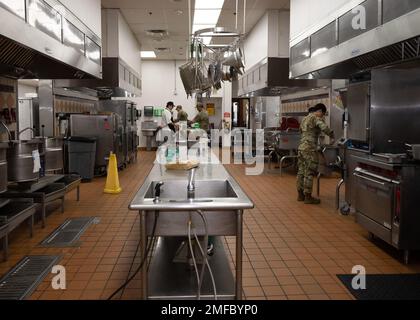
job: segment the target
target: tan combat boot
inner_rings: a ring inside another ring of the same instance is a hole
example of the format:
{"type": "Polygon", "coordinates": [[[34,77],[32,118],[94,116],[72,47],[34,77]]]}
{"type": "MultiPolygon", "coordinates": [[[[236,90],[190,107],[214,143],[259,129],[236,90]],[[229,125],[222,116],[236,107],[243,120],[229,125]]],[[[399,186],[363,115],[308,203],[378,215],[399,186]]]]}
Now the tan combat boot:
{"type": "Polygon", "coordinates": [[[305,198],[304,203],[306,204],[319,205],[321,202],[321,200],[316,198],[313,198],[311,194],[305,194],[305,198]]]}
{"type": "Polygon", "coordinates": [[[297,200],[298,202],[302,202],[305,201],[305,195],[303,191],[299,190],[298,191],[298,196],[297,200]]]}

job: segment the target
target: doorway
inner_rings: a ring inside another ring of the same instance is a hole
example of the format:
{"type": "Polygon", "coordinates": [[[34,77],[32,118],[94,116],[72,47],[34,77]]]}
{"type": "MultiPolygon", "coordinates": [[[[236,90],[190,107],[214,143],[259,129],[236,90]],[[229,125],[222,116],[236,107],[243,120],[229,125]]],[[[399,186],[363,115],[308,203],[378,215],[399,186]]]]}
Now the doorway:
{"type": "Polygon", "coordinates": [[[250,99],[232,99],[232,126],[233,128],[237,128],[250,129],[250,99]]]}

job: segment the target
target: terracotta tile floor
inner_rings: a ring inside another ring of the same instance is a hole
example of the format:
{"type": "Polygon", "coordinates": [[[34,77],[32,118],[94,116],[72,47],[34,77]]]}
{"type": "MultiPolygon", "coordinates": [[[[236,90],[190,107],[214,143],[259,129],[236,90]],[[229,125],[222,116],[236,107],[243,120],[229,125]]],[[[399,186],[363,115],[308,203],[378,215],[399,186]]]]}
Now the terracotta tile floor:
{"type": "MultiPolygon", "coordinates": [[[[337,278],[335,274],[350,273],[354,265],[364,265],[369,273],[409,273],[420,272],[420,260],[417,253],[410,265],[406,266],[401,263],[401,254],[381,243],[371,243],[366,232],[355,223],[353,217],[343,217],[333,210],[336,179],[323,179],[322,184],[322,206],[308,206],[296,202],[294,174],[286,174],[282,177],[271,172],[260,176],[245,176],[244,166],[227,165],[228,169],[255,203],[257,208],[245,213],[244,246],[244,296],[248,299],[267,299],[271,300],[298,299],[322,300],[327,299],[353,299],[337,278]]],[[[59,213],[58,205],[52,208],[47,227],[43,230],[37,223],[34,238],[30,239],[25,225],[11,235],[10,258],[8,262],[0,264],[0,276],[4,274],[25,255],[48,254],[59,254],[63,257],[60,263],[67,268],[67,291],[56,291],[51,288],[52,275],[48,276],[29,299],[105,299],[124,282],[130,269],[131,262],[136,250],[139,237],[138,214],[128,210],[128,205],[152,166],[154,153],[141,152],[137,163],[120,173],[120,181],[124,191],[117,196],[103,194],[105,179],[98,179],[81,187],[81,202],[75,202],[75,193],[69,194],[65,201],[66,209],[64,216],[59,213]],[[37,245],[68,217],[94,216],[100,218],[100,223],[90,227],[81,238],[81,246],[72,248],[41,248],[37,245]]],[[[141,283],[136,278],[117,299],[138,299],[141,283]]],[[[235,238],[227,238],[226,242],[232,265],[235,252],[235,238]]],[[[138,261],[132,268],[137,269],[138,261]]]]}

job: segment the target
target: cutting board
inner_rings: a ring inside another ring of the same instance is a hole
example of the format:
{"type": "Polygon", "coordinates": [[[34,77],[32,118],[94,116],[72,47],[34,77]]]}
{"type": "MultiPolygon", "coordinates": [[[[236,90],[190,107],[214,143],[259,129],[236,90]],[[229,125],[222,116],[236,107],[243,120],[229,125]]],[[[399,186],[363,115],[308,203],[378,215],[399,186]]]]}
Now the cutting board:
{"type": "Polygon", "coordinates": [[[178,163],[180,162],[174,163],[170,163],[166,164],[166,169],[169,170],[174,170],[185,171],[190,170],[199,166],[199,162],[195,160],[191,160],[184,163],[178,163]]]}

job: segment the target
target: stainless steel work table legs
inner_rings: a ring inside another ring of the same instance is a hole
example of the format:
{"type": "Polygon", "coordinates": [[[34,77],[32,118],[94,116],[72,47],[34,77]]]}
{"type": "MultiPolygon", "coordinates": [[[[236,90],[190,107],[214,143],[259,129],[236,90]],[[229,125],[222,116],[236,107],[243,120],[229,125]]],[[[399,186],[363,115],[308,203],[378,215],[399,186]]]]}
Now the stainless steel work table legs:
{"type": "MultiPolygon", "coordinates": [[[[243,288],[242,284],[243,262],[243,210],[236,210],[236,256],[235,267],[236,265],[235,274],[235,300],[242,300],[242,294],[243,288]]],[[[148,257],[145,257],[148,234],[147,233],[147,211],[140,211],[140,235],[141,249],[140,256],[142,261],[148,257]]],[[[140,272],[141,276],[142,286],[141,299],[146,300],[149,298],[149,274],[147,264],[145,262],[140,272]]],[[[230,269],[226,271],[230,273],[230,269]]],[[[225,236],[231,236],[230,234],[225,236]]],[[[151,259],[154,257],[150,257],[151,259]]],[[[163,237],[162,235],[159,236],[163,237]]]]}
{"type": "Polygon", "coordinates": [[[236,280],[235,278],[236,284],[236,299],[238,300],[242,300],[242,287],[243,255],[243,211],[239,210],[237,212],[237,224],[236,247],[236,280]]]}
{"type": "MultiPolygon", "coordinates": [[[[146,252],[148,234],[147,236],[147,223],[146,225],[147,212],[145,211],[140,211],[140,235],[141,239],[140,244],[140,253],[141,261],[143,261],[148,258],[145,256],[146,252]]],[[[142,291],[141,298],[142,300],[146,300],[148,296],[148,275],[147,264],[145,261],[142,268],[140,272],[141,273],[142,291]]]]}

